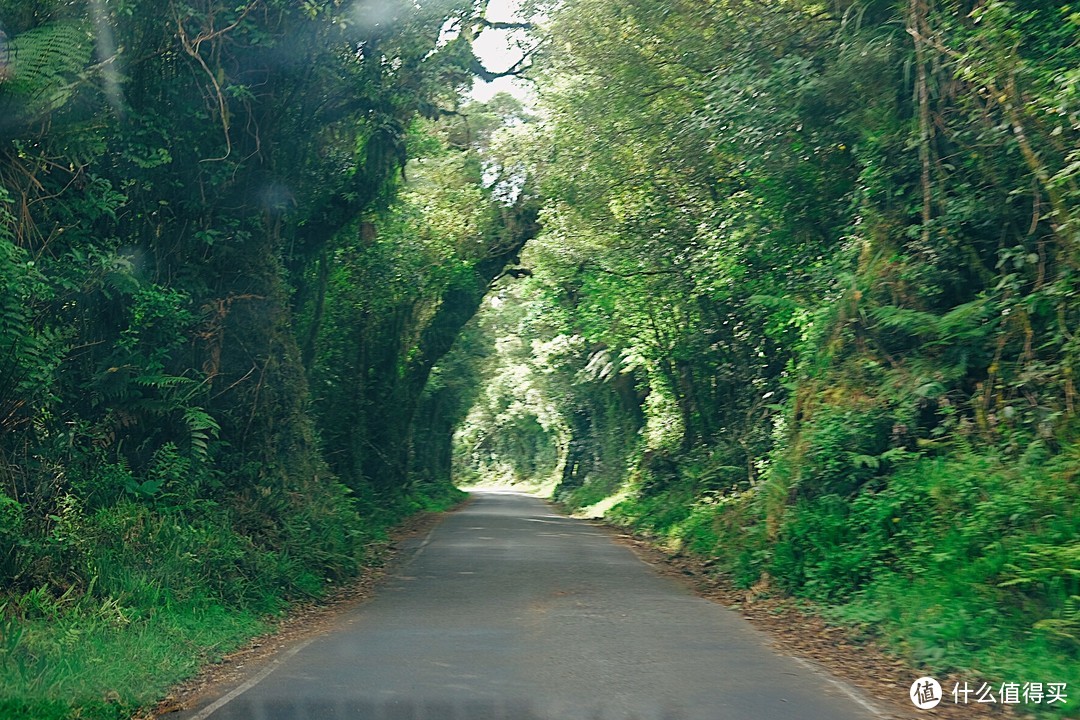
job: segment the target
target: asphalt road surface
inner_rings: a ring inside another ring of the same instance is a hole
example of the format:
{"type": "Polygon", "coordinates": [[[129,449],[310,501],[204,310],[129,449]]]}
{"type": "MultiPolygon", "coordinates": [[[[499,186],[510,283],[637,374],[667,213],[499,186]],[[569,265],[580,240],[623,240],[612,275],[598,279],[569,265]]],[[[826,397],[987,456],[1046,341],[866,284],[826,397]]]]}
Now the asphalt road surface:
{"type": "Polygon", "coordinates": [[[677,581],[661,575],[598,527],[559,515],[540,499],[509,493],[479,493],[468,507],[448,516],[416,550],[416,555],[379,589],[375,598],[343,618],[337,629],[286,653],[258,675],[201,708],[173,716],[180,720],[731,720],[869,720],[881,717],[858,693],[811,666],[780,654],[738,614],[692,594],[677,581]]]}

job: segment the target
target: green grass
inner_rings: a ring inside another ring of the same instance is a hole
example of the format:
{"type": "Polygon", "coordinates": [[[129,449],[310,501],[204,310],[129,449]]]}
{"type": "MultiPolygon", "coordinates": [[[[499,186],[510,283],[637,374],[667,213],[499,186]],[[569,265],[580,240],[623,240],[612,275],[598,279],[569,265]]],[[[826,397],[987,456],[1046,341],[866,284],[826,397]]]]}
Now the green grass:
{"type": "Polygon", "coordinates": [[[895,652],[928,673],[975,681],[1065,683],[1076,693],[1067,706],[1029,706],[1024,709],[1052,717],[1075,716],[1080,696],[1080,465],[1075,447],[1050,460],[1027,462],[965,451],[943,458],[914,458],[847,496],[831,493],[801,498],[787,506],[769,534],[766,486],[726,496],[696,492],[693,483],[678,480],[635,496],[615,507],[608,518],[654,537],[663,546],[708,558],[737,584],[746,588],[767,572],[772,585],[806,601],[818,613],[886,643],[895,652]]]}
{"type": "Polygon", "coordinates": [[[267,629],[292,601],[319,598],[332,583],[347,581],[375,562],[390,528],[416,512],[448,510],[466,495],[450,486],[424,486],[366,513],[365,501],[314,488],[290,514],[287,506],[249,508],[246,513],[227,512],[217,505],[181,510],[126,501],[88,513],[74,504],[55,518],[50,533],[24,549],[23,575],[39,578],[37,586],[0,593],[0,720],[120,720],[156,703],[173,686],[267,629]],[[256,518],[262,523],[257,534],[246,527],[256,518]]]}
{"type": "Polygon", "coordinates": [[[913,662],[933,673],[952,675],[968,681],[1067,683],[1073,696],[1062,715],[1075,717],[1080,695],[1075,692],[1080,686],[1080,667],[1074,650],[1053,635],[1033,630],[1030,616],[1000,604],[992,593],[977,587],[939,578],[909,582],[897,577],[883,577],[852,601],[840,606],[818,606],[819,611],[830,619],[864,629],[913,662]]]}
{"type": "Polygon", "coordinates": [[[3,643],[9,648],[0,658],[0,718],[33,718],[37,720],[67,720],[71,718],[110,720],[128,717],[138,708],[153,704],[170,686],[196,673],[203,664],[217,659],[270,627],[267,621],[252,612],[210,603],[161,608],[138,621],[124,622],[116,615],[107,618],[80,607],[54,618],[18,621],[10,618],[3,630],[3,643]]]}

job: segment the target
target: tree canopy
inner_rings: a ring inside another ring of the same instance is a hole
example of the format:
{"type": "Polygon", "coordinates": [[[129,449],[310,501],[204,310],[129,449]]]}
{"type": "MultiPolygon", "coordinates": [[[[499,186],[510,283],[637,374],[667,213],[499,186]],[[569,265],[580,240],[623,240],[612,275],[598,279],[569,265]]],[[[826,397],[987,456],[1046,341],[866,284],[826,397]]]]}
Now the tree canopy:
{"type": "MultiPolygon", "coordinates": [[[[167,0],[0,0],[0,621],[17,663],[0,659],[0,691],[21,704],[77,714],[49,658],[64,636],[14,632],[16,624],[114,635],[133,621],[151,627],[157,612],[268,612],[362,571],[387,526],[411,511],[453,502],[452,481],[548,481],[565,504],[638,529],[677,552],[696,552],[733,582],[814,599],[848,622],[874,624],[909,657],[936,670],[977,667],[1003,680],[1033,657],[1074,682],[1080,630],[1077,374],[1080,369],[1080,7],[1060,0],[571,0],[524,3],[522,23],[488,20],[486,0],[167,0]],[[509,70],[485,67],[472,48],[485,28],[526,31],[532,50],[509,70]],[[486,104],[466,99],[472,81],[510,74],[526,76],[536,103],[501,95],[486,104]]],[[[125,696],[120,714],[150,700],[125,696]]]]}
{"type": "Polygon", "coordinates": [[[1080,14],[1068,3],[927,1],[763,2],[578,2],[553,8],[544,31],[549,39],[535,63],[541,118],[529,152],[543,200],[542,232],[522,256],[533,275],[484,312],[484,322],[499,338],[483,362],[490,369],[486,392],[458,435],[458,473],[521,480],[541,470],[565,503],[647,533],[674,553],[699,554],[736,584],[811,597],[848,621],[876,623],[880,635],[929,668],[977,667],[1008,676],[1054,656],[1056,673],[1075,664],[1077,587],[1077,283],[1080,14]]]}

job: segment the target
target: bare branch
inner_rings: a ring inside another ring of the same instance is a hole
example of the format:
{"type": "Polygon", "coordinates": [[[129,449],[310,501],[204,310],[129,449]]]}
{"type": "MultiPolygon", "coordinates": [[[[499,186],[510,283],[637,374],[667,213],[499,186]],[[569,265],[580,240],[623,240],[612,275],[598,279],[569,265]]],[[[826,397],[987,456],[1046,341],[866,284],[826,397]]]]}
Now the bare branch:
{"type": "Polygon", "coordinates": [[[493,72],[484,67],[482,63],[478,59],[474,59],[470,67],[470,71],[479,78],[486,82],[491,82],[497,79],[507,77],[518,77],[531,67],[531,63],[525,64],[529,58],[528,53],[507,70],[500,72],[493,72]]]}
{"type": "Polygon", "coordinates": [[[519,77],[532,67],[531,58],[547,41],[546,37],[540,40],[531,48],[523,53],[522,57],[510,68],[502,72],[494,72],[486,68],[475,56],[469,70],[475,75],[486,82],[491,82],[502,77],[519,77]]]}
{"type": "Polygon", "coordinates": [[[530,30],[535,26],[530,22],[495,22],[489,21],[483,18],[479,18],[478,23],[483,29],[508,30],[530,30]]]}

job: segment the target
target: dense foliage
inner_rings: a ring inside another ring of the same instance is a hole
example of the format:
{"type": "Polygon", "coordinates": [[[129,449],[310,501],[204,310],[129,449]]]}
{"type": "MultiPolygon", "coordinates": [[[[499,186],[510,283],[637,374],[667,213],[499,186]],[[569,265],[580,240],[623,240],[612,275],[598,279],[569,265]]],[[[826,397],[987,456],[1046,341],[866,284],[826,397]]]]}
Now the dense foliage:
{"type": "Polygon", "coordinates": [[[544,121],[531,151],[546,201],[543,233],[525,255],[535,277],[505,296],[487,324],[524,339],[485,359],[497,380],[458,437],[461,467],[505,478],[551,467],[543,447],[560,447],[559,496],[654,534],[677,551],[700,553],[741,585],[810,597],[894,640],[900,651],[936,670],[979,672],[999,678],[1046,675],[1075,683],[1080,636],[1080,447],[1077,443],[1080,200],[1080,8],[1070,3],[948,0],[628,1],[574,0],[552,11],[544,56],[536,62],[544,121]]]}
{"type": "Polygon", "coordinates": [[[445,505],[452,498],[447,463],[430,470],[431,457],[448,457],[454,416],[422,433],[427,445],[414,454],[413,427],[428,376],[497,277],[536,228],[528,193],[506,194],[487,181],[476,153],[485,132],[465,133],[460,94],[480,67],[470,44],[485,24],[483,1],[375,2],[56,0],[2,0],[0,4],[0,629],[0,715],[47,717],[90,702],[104,716],[147,701],[207,656],[252,631],[258,615],[362,570],[387,525],[411,510],[445,505]]]}
{"type": "Polygon", "coordinates": [[[1080,362],[1080,7],[1062,0],[571,0],[534,3],[542,47],[530,61],[539,101],[534,112],[503,96],[481,108],[460,99],[473,76],[491,77],[471,48],[486,22],[483,0],[167,0],[0,0],[0,715],[119,717],[261,626],[261,616],[362,570],[389,524],[411,510],[452,502],[451,479],[549,480],[566,503],[651,533],[675,552],[695,552],[754,593],[783,592],[810,598],[839,620],[861,624],[928,669],[1003,680],[1080,684],[1080,451],[1076,385],[1080,362]]]}

